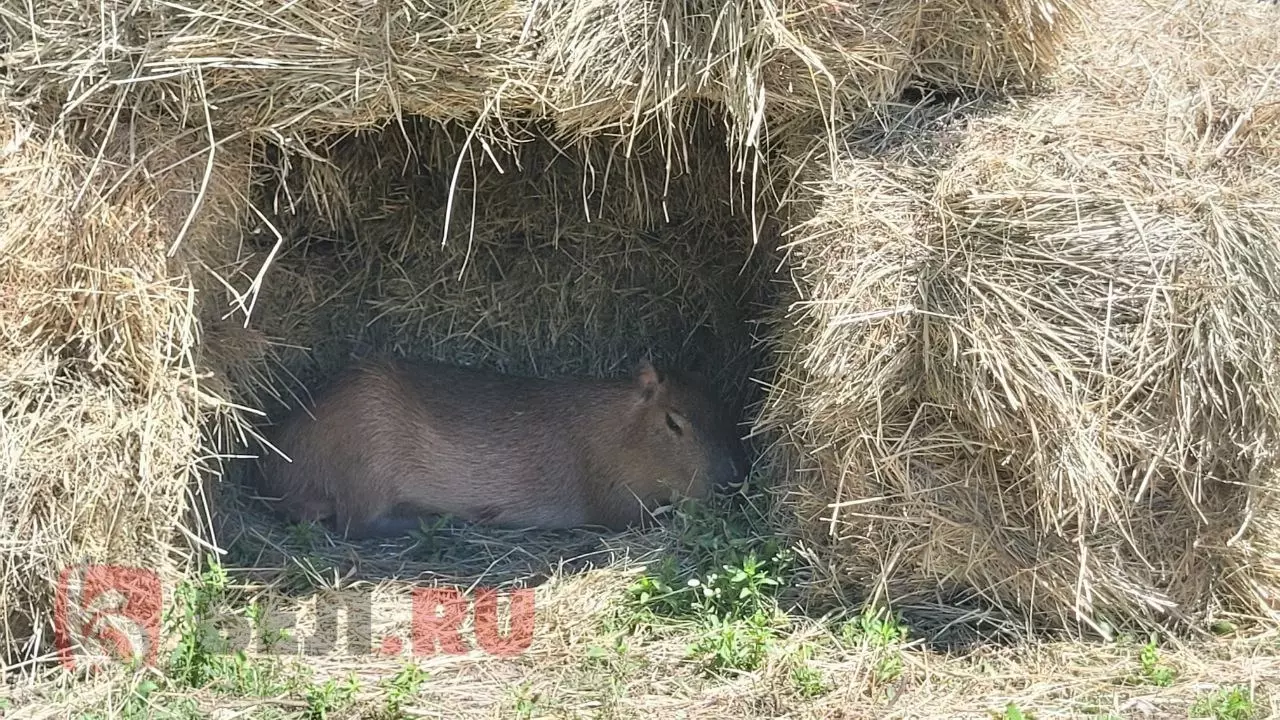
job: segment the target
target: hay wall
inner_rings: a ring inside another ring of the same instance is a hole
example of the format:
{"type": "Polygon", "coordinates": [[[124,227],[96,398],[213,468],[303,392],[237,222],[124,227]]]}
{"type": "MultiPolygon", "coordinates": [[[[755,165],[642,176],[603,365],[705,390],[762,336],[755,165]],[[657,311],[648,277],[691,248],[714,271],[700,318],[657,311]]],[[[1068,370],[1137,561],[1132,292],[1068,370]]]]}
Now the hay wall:
{"type": "Polygon", "coordinates": [[[791,245],[797,291],[789,313],[778,316],[779,376],[759,424],[782,434],[789,503],[801,534],[823,551],[831,585],[929,610],[947,622],[965,596],[997,609],[1016,628],[1077,627],[1099,631],[1145,623],[1192,623],[1223,616],[1276,618],[1275,442],[1280,430],[1280,313],[1280,197],[1275,180],[1280,161],[1280,18],[1274,5],[1198,0],[1187,5],[1137,4],[1105,8],[1110,23],[1069,52],[1049,94],[1020,101],[914,108],[884,122],[897,131],[868,133],[831,169],[814,169],[791,245]]]}
{"type": "Polygon", "coordinates": [[[228,409],[202,390],[195,352],[200,339],[196,293],[203,271],[189,252],[167,253],[185,227],[187,247],[201,247],[206,259],[225,248],[224,230],[238,226],[249,175],[246,166],[221,166],[203,187],[204,162],[184,162],[200,143],[144,124],[122,125],[109,143],[97,148],[77,132],[59,132],[33,118],[9,115],[0,129],[0,372],[0,535],[9,540],[0,546],[0,602],[5,619],[0,636],[6,654],[33,655],[47,648],[52,589],[58,574],[69,561],[120,562],[155,568],[170,576],[181,571],[192,544],[175,524],[176,517],[198,535],[202,514],[191,515],[194,484],[210,459],[202,429],[228,409]]]}

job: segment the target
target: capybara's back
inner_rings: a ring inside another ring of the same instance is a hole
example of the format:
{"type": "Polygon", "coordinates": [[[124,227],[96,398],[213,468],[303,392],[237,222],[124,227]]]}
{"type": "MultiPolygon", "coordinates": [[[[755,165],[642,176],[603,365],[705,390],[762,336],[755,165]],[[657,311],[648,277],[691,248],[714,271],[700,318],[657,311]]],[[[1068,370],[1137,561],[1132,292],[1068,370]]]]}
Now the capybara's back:
{"type": "Polygon", "coordinates": [[[269,438],[275,447],[261,462],[262,490],[294,521],[332,520],[337,530],[355,538],[401,532],[423,514],[449,514],[468,521],[501,526],[555,528],[596,525],[619,529],[642,520],[648,509],[681,496],[704,498],[712,486],[740,479],[746,470],[745,457],[735,429],[702,387],[674,373],[662,377],[647,361],[628,379],[522,377],[448,365],[383,358],[358,363],[317,396],[313,407],[294,410],[269,438]]]}

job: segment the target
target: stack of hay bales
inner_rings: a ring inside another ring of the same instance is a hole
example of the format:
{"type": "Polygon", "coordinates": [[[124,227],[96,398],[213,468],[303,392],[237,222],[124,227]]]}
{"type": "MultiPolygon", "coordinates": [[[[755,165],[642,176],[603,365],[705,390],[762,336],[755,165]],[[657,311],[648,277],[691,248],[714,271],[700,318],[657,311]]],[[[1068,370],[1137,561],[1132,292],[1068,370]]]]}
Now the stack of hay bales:
{"type": "Polygon", "coordinates": [[[1195,623],[1224,616],[1277,618],[1280,569],[1276,445],[1280,435],[1280,13],[1274,3],[1197,0],[1185,3],[1113,3],[1099,9],[1107,23],[1072,44],[1045,95],[899,112],[887,132],[867,134],[829,168],[810,167],[804,198],[811,214],[790,240],[798,291],[778,320],[779,367],[759,425],[781,433],[788,505],[800,532],[825,555],[834,585],[953,616],[944,606],[968,595],[1026,627],[1108,628],[1195,623]]]}
{"type": "MultiPolygon", "coordinates": [[[[248,448],[256,411],[286,376],[310,363],[273,342],[320,345],[375,317],[414,341],[454,332],[460,343],[423,352],[460,358],[486,353],[508,366],[553,370],[546,358],[576,351],[578,369],[606,369],[637,349],[620,340],[618,303],[600,317],[555,317],[526,326],[498,312],[539,292],[590,293],[542,306],[582,312],[629,274],[648,294],[624,328],[657,335],[676,313],[705,328],[736,321],[743,308],[723,309],[741,286],[720,285],[765,222],[744,227],[722,208],[694,228],[693,237],[719,232],[718,246],[672,241],[663,208],[681,204],[685,220],[717,202],[746,217],[784,164],[749,155],[814,120],[829,140],[837,120],[873,110],[914,81],[970,88],[1030,83],[1049,65],[1078,2],[900,0],[871,4],[735,2],[418,3],[320,1],[35,3],[0,0],[0,332],[5,340],[1,378],[0,533],[17,540],[0,545],[0,642],[7,657],[31,657],[48,650],[52,587],[62,567],[80,561],[141,564],[173,577],[209,539],[203,485],[223,472],[223,460],[248,448]],[[376,173],[328,174],[329,185],[303,187],[310,228],[290,228],[283,209],[298,197],[264,199],[265,177],[313,160],[324,168],[336,133],[383,125],[393,134],[408,114],[450,126],[463,141],[444,154],[421,154],[434,169],[426,185],[401,187],[399,199],[346,197],[376,173]],[[428,231],[415,232],[417,214],[392,205],[423,202],[416,189],[443,203],[474,170],[477,189],[497,175],[475,167],[515,155],[531,139],[584,159],[546,182],[496,183],[471,206],[496,205],[496,216],[428,207],[428,231]],[[695,101],[720,108],[727,183],[686,182],[683,204],[666,197],[672,158],[701,162],[681,125],[695,101]],[[636,205],[609,217],[604,233],[575,211],[567,234],[551,230],[581,198],[598,199],[595,185],[634,190],[636,205]],[[527,188],[543,203],[532,240],[516,233],[529,205],[504,218],[495,196],[527,188]],[[502,295],[464,295],[472,307],[447,322],[436,310],[461,303],[453,272],[469,265],[488,276],[467,287],[507,287],[502,295]],[[465,236],[472,251],[531,254],[543,268],[512,280],[512,261],[456,252],[465,236]],[[413,249],[447,236],[451,245],[394,281],[413,249]],[[335,291],[363,309],[341,322],[329,316],[335,291]],[[364,242],[352,235],[385,210],[384,221],[364,242]],[[592,164],[602,146],[627,167],[592,164]],[[258,301],[283,310],[259,326],[258,301]],[[486,338],[471,334],[476,317],[491,317],[486,338]],[[539,332],[536,356],[513,360],[539,332]],[[336,236],[299,242],[303,230],[336,236]],[[550,131],[530,133],[532,121],[547,121],[550,131]]],[[[686,340],[673,332],[659,339],[672,347],[686,340]]]]}
{"type": "Polygon", "coordinates": [[[200,262],[216,262],[226,227],[238,225],[248,178],[248,167],[219,165],[205,182],[203,167],[181,162],[193,143],[154,144],[156,129],[143,123],[122,127],[106,144],[75,143],[34,119],[13,112],[0,121],[0,361],[0,531],[0,606],[7,651],[34,654],[48,647],[47,609],[58,573],[69,563],[87,560],[172,569],[190,550],[178,527],[199,536],[198,518],[185,513],[193,504],[191,481],[207,458],[202,432],[233,420],[233,410],[206,390],[193,355],[202,336],[194,294],[212,289],[193,280],[183,264],[197,261],[188,249],[204,248],[200,262]],[[168,255],[181,227],[186,238],[173,258],[168,255]]]}

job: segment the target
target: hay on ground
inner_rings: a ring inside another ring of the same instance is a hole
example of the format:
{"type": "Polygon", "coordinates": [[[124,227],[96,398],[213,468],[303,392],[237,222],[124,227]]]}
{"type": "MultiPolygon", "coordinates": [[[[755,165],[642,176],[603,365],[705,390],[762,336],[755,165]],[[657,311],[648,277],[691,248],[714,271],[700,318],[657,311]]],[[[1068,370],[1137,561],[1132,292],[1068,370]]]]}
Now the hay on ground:
{"type": "Polygon", "coordinates": [[[801,532],[823,550],[839,585],[904,603],[952,604],[965,595],[995,606],[1024,628],[1081,627],[1097,630],[1148,623],[1194,623],[1222,616],[1277,619],[1276,442],[1280,435],[1280,92],[1280,16],[1272,5],[1226,0],[1199,0],[1188,5],[1132,4],[1110,8],[1110,27],[1072,49],[1049,95],[1016,103],[904,112],[896,119],[909,129],[873,134],[829,172],[813,169],[813,215],[791,242],[799,296],[780,332],[778,377],[760,424],[782,431],[783,457],[798,470],[786,488],[801,532]]]}

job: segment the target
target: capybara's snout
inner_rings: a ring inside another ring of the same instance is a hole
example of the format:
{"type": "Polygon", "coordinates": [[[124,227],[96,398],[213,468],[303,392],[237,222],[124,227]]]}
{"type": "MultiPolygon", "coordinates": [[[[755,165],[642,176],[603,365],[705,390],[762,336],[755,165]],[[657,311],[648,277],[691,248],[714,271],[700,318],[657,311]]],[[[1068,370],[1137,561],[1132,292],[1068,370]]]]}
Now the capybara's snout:
{"type": "Polygon", "coordinates": [[[713,484],[718,489],[725,489],[741,483],[745,480],[750,467],[745,449],[741,443],[734,441],[718,461],[713,472],[713,484]]]}

